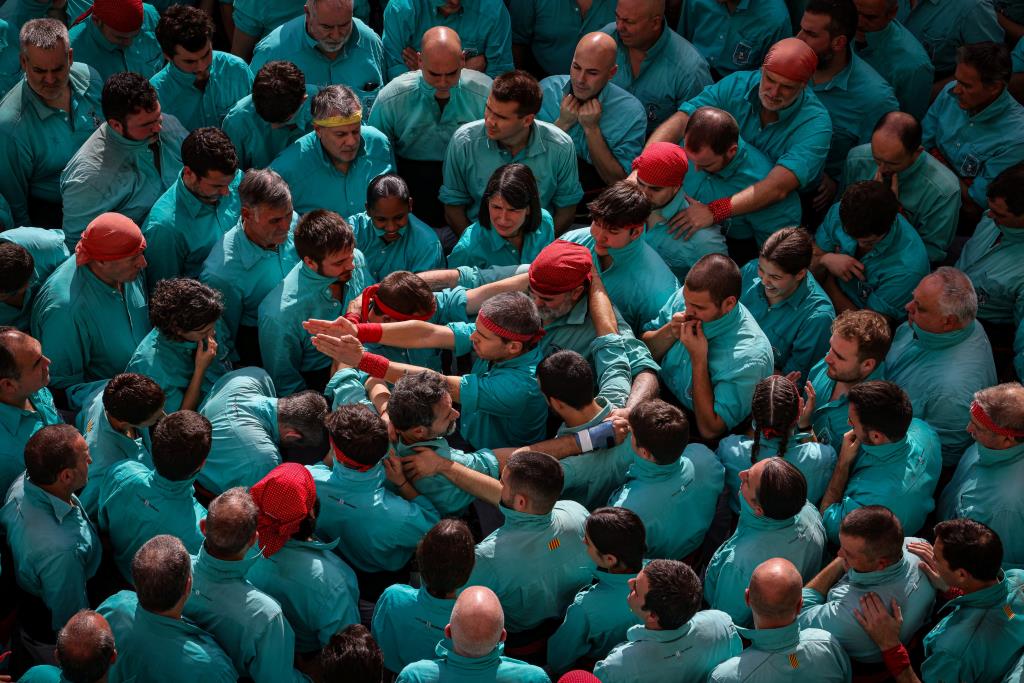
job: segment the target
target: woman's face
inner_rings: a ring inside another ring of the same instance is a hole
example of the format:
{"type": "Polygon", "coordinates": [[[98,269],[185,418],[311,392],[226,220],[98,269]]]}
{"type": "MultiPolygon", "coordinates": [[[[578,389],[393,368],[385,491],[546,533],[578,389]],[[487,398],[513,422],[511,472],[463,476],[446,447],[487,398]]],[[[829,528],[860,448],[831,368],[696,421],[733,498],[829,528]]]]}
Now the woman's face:
{"type": "Polygon", "coordinates": [[[765,295],[769,302],[776,303],[785,300],[794,293],[806,275],[806,270],[802,270],[796,274],[788,274],[774,262],[759,256],[758,263],[758,273],[765,291],[765,295]]]}
{"type": "Polygon", "coordinates": [[[488,200],[488,209],[492,226],[502,238],[510,239],[519,235],[526,220],[529,216],[529,208],[513,208],[501,195],[495,194],[488,200]]]}

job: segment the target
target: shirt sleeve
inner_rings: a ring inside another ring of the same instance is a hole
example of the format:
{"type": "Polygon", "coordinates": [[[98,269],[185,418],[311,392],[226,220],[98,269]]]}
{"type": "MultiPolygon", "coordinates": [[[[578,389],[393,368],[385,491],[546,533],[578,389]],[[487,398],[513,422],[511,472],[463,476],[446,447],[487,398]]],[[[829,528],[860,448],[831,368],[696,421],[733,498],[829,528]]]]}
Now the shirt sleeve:
{"type": "Polygon", "coordinates": [[[712,84],[707,86],[697,95],[679,106],[679,110],[691,116],[698,108],[704,106],[710,106],[720,108],[726,108],[724,100],[725,90],[730,84],[729,79],[726,79],[716,84],[712,84]]]}
{"type": "Polygon", "coordinates": [[[260,314],[258,325],[259,344],[264,367],[270,375],[277,390],[279,396],[288,396],[298,392],[305,388],[305,381],[301,373],[302,347],[293,331],[284,329],[275,318],[260,314]]]}
{"type": "MultiPolygon", "coordinates": [[[[801,372],[801,381],[806,381],[811,367],[828,353],[832,325],[834,317],[824,310],[812,312],[809,316],[798,322],[798,329],[791,348],[789,356],[783,364],[782,375],[795,371],[801,372]]],[[[806,277],[812,277],[809,272],[806,277]]]]}
{"type": "Polygon", "coordinates": [[[89,345],[85,343],[80,334],[84,329],[77,324],[69,310],[54,308],[50,310],[33,310],[31,324],[32,334],[40,343],[50,361],[50,386],[63,389],[72,385],[82,383],[85,377],[84,373],[90,362],[89,345]]]}
{"type": "Polygon", "coordinates": [[[33,161],[30,152],[20,141],[17,137],[9,133],[0,140],[0,159],[3,163],[4,172],[0,174],[0,193],[9,203],[13,221],[13,225],[6,226],[8,229],[32,224],[28,212],[30,178],[29,173],[33,167],[33,161]]]}
{"type": "Polygon", "coordinates": [[[712,609],[716,609],[727,613],[737,626],[745,626],[752,623],[752,613],[744,598],[749,581],[749,574],[741,569],[741,565],[733,560],[722,564],[719,571],[714,574],[709,571],[705,581],[705,598],[712,609]]]}
{"type": "Polygon", "coordinates": [[[310,679],[293,667],[295,644],[294,632],[280,610],[263,632],[256,637],[257,642],[253,643],[254,655],[247,672],[254,681],[266,681],[304,683],[311,683],[310,679]]]}
{"type": "Polygon", "coordinates": [[[970,3],[971,10],[959,23],[964,44],[992,41],[998,43],[1003,42],[1004,32],[997,19],[993,3],[981,1],[970,3]]]}
{"type": "Polygon", "coordinates": [[[567,145],[559,149],[561,158],[557,160],[557,167],[552,169],[556,175],[556,190],[552,202],[555,208],[563,208],[576,205],[583,198],[583,193],[578,174],[578,167],[574,145],[567,145]]]}
{"type": "Polygon", "coordinates": [[[487,61],[486,72],[489,77],[494,78],[515,68],[513,62],[511,50],[511,25],[509,13],[505,6],[504,2],[497,2],[493,5],[497,10],[497,16],[493,18],[485,49],[485,56],[487,61]]]}
{"type": "Polygon", "coordinates": [[[72,548],[64,551],[48,554],[46,561],[38,568],[38,576],[42,591],[42,599],[51,612],[53,631],[59,631],[75,613],[90,606],[86,591],[87,576],[83,565],[72,548]]]}
{"type": "Polygon", "coordinates": [[[604,397],[613,408],[624,407],[631,389],[631,373],[625,345],[621,336],[614,334],[596,338],[591,344],[591,351],[597,371],[598,387],[598,396],[604,397]]]}
{"type": "MultiPolygon", "coordinates": [[[[827,161],[833,140],[833,126],[826,110],[822,109],[818,117],[808,121],[801,127],[799,142],[791,145],[776,161],[776,165],[786,168],[796,176],[801,186],[805,187],[818,178],[827,161]]],[[[837,162],[837,168],[843,162],[840,158],[837,162]]]]}
{"type": "Polygon", "coordinates": [[[839,540],[839,529],[842,521],[848,513],[858,508],[862,507],[862,504],[847,495],[840,501],[829,506],[824,512],[822,516],[822,520],[825,528],[827,537],[830,543],[838,544],[839,540]]]}
{"type": "Polygon", "coordinates": [[[589,649],[588,639],[590,631],[589,621],[586,612],[581,603],[581,598],[579,594],[574,602],[569,606],[562,624],[548,640],[548,665],[554,673],[559,674],[569,670],[575,661],[588,653],[589,649]]]}
{"type": "Polygon", "coordinates": [[[534,36],[535,18],[535,4],[537,0],[510,0],[509,7],[511,26],[511,40],[513,44],[522,45],[529,45],[534,36]]]}
{"type": "Polygon", "coordinates": [[[641,105],[637,102],[630,102],[637,107],[629,106],[626,111],[633,110],[632,114],[627,114],[621,136],[611,147],[611,151],[627,176],[631,171],[633,160],[641,154],[646,137],[646,116],[641,105]]]}
{"type": "Polygon", "coordinates": [[[841,229],[839,218],[839,205],[837,203],[832,206],[814,235],[814,241],[821,250],[827,253],[832,253],[837,245],[837,241],[835,235],[836,231],[841,229]]]}
{"type": "Polygon", "coordinates": [[[440,189],[438,197],[442,204],[457,206],[467,206],[472,203],[473,198],[469,191],[466,174],[471,161],[466,158],[468,145],[464,138],[459,137],[457,130],[448,146],[443,165],[443,183],[440,189]]]}
{"type": "Polygon", "coordinates": [[[410,37],[412,33],[411,22],[415,22],[415,14],[411,5],[404,2],[389,2],[384,11],[382,40],[386,70],[386,79],[389,81],[408,71],[402,56],[403,49],[410,45],[410,37]]]}

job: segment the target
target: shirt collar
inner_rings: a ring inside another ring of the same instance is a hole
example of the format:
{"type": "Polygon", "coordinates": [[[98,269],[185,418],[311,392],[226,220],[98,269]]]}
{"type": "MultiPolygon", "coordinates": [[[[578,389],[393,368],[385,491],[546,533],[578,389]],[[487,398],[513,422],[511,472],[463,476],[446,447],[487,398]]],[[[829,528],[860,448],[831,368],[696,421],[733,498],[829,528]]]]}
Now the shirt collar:
{"type": "MultiPolygon", "coordinates": [[[[42,413],[35,410],[27,410],[4,403],[0,403],[0,425],[7,433],[12,435],[16,433],[22,419],[27,417],[44,421],[42,413]]],[[[34,393],[29,396],[29,401],[34,407],[42,401],[41,393],[47,389],[43,388],[34,393]]],[[[2,501],[2,494],[0,494],[0,501],[2,501]]]]}
{"type": "Polygon", "coordinates": [[[376,489],[382,484],[385,477],[385,472],[381,461],[377,463],[368,469],[362,472],[345,466],[335,459],[331,469],[332,473],[331,478],[337,481],[342,481],[354,483],[371,488],[376,489]]]}
{"type": "MultiPolygon", "coordinates": [[[[535,122],[530,124],[530,130],[526,144],[524,147],[515,157],[527,158],[535,156],[543,156],[546,152],[546,145],[542,136],[537,133],[538,124],[535,122]]],[[[509,152],[496,141],[487,136],[485,130],[485,136],[486,144],[489,148],[498,152],[507,154],[509,152]]]]}
{"type": "Polygon", "coordinates": [[[967,594],[961,595],[951,600],[942,607],[943,611],[960,607],[979,608],[993,608],[1003,604],[1008,611],[1007,619],[1012,618],[1013,612],[1009,605],[1005,604],[1008,594],[1018,591],[1019,585],[1007,581],[1003,570],[999,570],[996,583],[986,588],[967,594]]]}
{"type": "Polygon", "coordinates": [[[118,51],[124,52],[119,45],[112,43],[104,37],[91,17],[85,20],[86,26],[86,33],[95,45],[104,51],[112,53],[118,51]]]}
{"type": "Polygon", "coordinates": [[[847,575],[851,586],[862,589],[881,585],[892,582],[902,576],[906,570],[907,561],[905,552],[899,561],[883,569],[871,572],[860,572],[854,569],[848,569],[847,575]]]}
{"type": "Polygon", "coordinates": [[[746,309],[741,303],[737,302],[732,310],[717,320],[702,323],[702,327],[705,337],[710,341],[731,331],[738,327],[741,322],[741,311],[746,309]]]}
{"type": "Polygon", "coordinates": [[[795,525],[799,515],[794,515],[793,517],[781,520],[774,519],[766,516],[759,516],[750,506],[746,499],[741,493],[737,492],[740,503],[740,513],[739,517],[738,528],[740,527],[757,531],[782,529],[795,525]]]}
{"type": "Polygon", "coordinates": [[[781,301],[774,304],[769,303],[763,286],[763,281],[761,277],[757,276],[753,279],[752,284],[756,298],[764,304],[766,308],[773,308],[778,309],[783,307],[797,309],[803,304],[811,292],[809,281],[813,276],[808,269],[806,275],[793,292],[787,297],[781,301]]]}
{"type": "Polygon", "coordinates": [[[979,452],[978,466],[996,468],[1008,466],[1024,459],[1024,442],[1003,450],[990,449],[976,442],[975,444],[979,452]]]}
{"type": "MultiPolygon", "coordinates": [[[[969,115],[969,118],[972,123],[985,122],[994,122],[1005,117],[1011,108],[1018,106],[1011,96],[1007,87],[1004,88],[1000,95],[989,105],[983,110],[973,115],[969,115]]],[[[947,92],[952,95],[952,88],[947,92]]]]}
{"type": "Polygon", "coordinates": [[[865,41],[868,48],[875,48],[880,47],[886,44],[892,39],[895,30],[896,19],[894,18],[882,30],[871,32],[865,32],[865,41]]]}
{"type": "Polygon", "coordinates": [[[528,529],[542,529],[551,526],[552,513],[542,514],[535,514],[516,511],[506,507],[504,504],[499,504],[499,509],[503,513],[505,520],[503,527],[507,528],[528,529]]]}
{"type": "MultiPolygon", "coordinates": [[[[251,551],[241,560],[222,560],[214,557],[207,552],[204,544],[199,551],[196,563],[196,570],[207,574],[216,581],[225,581],[235,579],[244,579],[247,572],[254,564],[262,558],[262,553],[251,551]]],[[[252,547],[258,549],[258,543],[252,547]]]]}
{"type": "MultiPolygon", "coordinates": [[[[902,439],[882,444],[878,444],[874,445],[866,443],[861,444],[861,450],[862,454],[879,461],[891,461],[897,459],[904,459],[906,453],[909,447],[909,431],[902,439]]],[[[866,458],[861,458],[863,464],[866,465],[866,458]]]]}
{"type": "Polygon", "coordinates": [[[429,439],[411,444],[407,444],[400,439],[395,443],[396,453],[399,457],[416,454],[419,447],[425,447],[434,450],[443,457],[447,457],[450,453],[450,447],[446,439],[442,437],[429,439]]]}
{"type": "Polygon", "coordinates": [[[826,91],[834,89],[839,89],[845,91],[849,90],[849,82],[854,69],[859,67],[858,62],[861,59],[849,48],[847,48],[847,53],[849,60],[846,67],[832,77],[829,81],[819,84],[813,84],[814,91],[826,91]]]}
{"type": "Polygon", "coordinates": [[[178,497],[194,499],[194,490],[193,485],[198,474],[183,480],[171,480],[164,477],[154,470],[151,482],[152,487],[176,498],[178,497]]]}
{"type": "Polygon", "coordinates": [[[784,652],[791,651],[799,644],[799,624],[795,621],[788,625],[779,628],[765,629],[759,629],[745,628],[737,626],[737,630],[745,639],[750,640],[754,648],[767,652],[784,652]]]}
{"type": "Polygon", "coordinates": [[[183,171],[181,171],[175,184],[175,193],[178,204],[183,207],[190,217],[195,219],[204,214],[216,214],[218,210],[222,205],[224,201],[220,200],[215,204],[211,205],[202,201],[188,188],[183,179],[183,171]]]}
{"type": "Polygon", "coordinates": [[[604,397],[599,396],[594,399],[601,408],[597,414],[592,419],[585,423],[576,427],[568,427],[563,423],[558,430],[558,436],[569,434],[573,434],[601,423],[610,414],[612,407],[604,397]]]}
{"type": "Polygon", "coordinates": [[[247,271],[265,258],[274,257],[279,257],[293,239],[294,230],[297,219],[297,215],[293,212],[291,228],[285,242],[279,245],[276,250],[270,250],[264,249],[250,240],[245,232],[242,218],[239,217],[237,225],[232,229],[236,231],[233,247],[233,255],[247,271]]]}
{"type": "MultiPolygon", "coordinates": [[[[634,452],[632,461],[627,472],[627,478],[631,478],[647,482],[662,481],[666,481],[679,474],[682,466],[681,461],[677,461],[665,465],[643,458],[639,454],[634,452]]],[[[690,478],[692,481],[692,472],[690,478]]]]}
{"type": "Polygon", "coordinates": [[[302,541],[292,538],[288,538],[281,550],[294,549],[309,549],[327,552],[334,550],[339,543],[340,538],[336,538],[332,541],[322,541],[317,539],[302,541]]]}
{"type": "Polygon", "coordinates": [[[650,641],[666,643],[675,641],[687,635],[691,629],[691,624],[688,622],[676,629],[669,629],[655,630],[649,629],[642,625],[634,625],[627,630],[627,639],[629,642],[650,641]]]}
{"type": "Polygon", "coordinates": [[[438,643],[435,649],[437,656],[447,661],[449,665],[456,669],[471,670],[485,670],[499,665],[504,649],[504,643],[499,643],[493,650],[483,657],[471,658],[460,655],[455,652],[454,645],[450,639],[445,638],[438,643]]]}
{"type": "Polygon", "coordinates": [[[906,323],[912,331],[914,338],[924,349],[935,351],[949,349],[962,343],[971,337],[974,333],[977,325],[977,321],[972,321],[962,329],[943,333],[935,333],[924,331],[915,324],[910,322],[906,323]]]}
{"type": "Polygon", "coordinates": [[[24,497],[33,500],[41,506],[50,508],[56,520],[62,524],[67,515],[77,509],[82,510],[81,505],[76,496],[72,494],[72,505],[51,494],[32,482],[26,475],[23,482],[24,497]]]}
{"type": "MultiPolygon", "coordinates": [[[[170,81],[183,88],[194,88],[196,79],[195,74],[187,73],[176,67],[172,61],[168,61],[164,68],[170,81]]],[[[208,89],[213,84],[208,80],[207,85],[208,89]]],[[[212,53],[212,58],[215,58],[216,53],[212,53]]],[[[211,70],[214,67],[211,61],[211,70]]]]}

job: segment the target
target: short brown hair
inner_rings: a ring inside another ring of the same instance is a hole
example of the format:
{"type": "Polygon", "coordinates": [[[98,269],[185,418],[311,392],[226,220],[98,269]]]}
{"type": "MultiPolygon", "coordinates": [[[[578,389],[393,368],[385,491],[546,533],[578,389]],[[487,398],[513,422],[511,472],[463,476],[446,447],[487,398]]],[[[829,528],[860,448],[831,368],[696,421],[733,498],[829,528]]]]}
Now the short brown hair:
{"type": "Polygon", "coordinates": [[[879,364],[883,362],[890,348],[892,339],[890,329],[885,317],[878,313],[870,310],[848,310],[839,314],[832,324],[832,333],[850,341],[855,341],[857,345],[858,362],[862,362],[869,359],[874,359],[879,364]]]}
{"type": "Polygon", "coordinates": [[[438,598],[444,598],[467,583],[475,563],[475,546],[472,535],[467,524],[461,520],[445,518],[441,520],[425,534],[417,546],[416,555],[424,585],[430,594],[438,598]]]}
{"type": "Polygon", "coordinates": [[[787,227],[779,230],[768,237],[761,248],[759,256],[776,265],[786,273],[790,275],[795,275],[810,267],[813,254],[813,239],[807,231],[798,227],[787,227]]]}
{"type": "Polygon", "coordinates": [[[733,297],[738,300],[742,292],[742,278],[739,268],[731,258],[722,254],[713,253],[705,255],[698,260],[686,275],[684,287],[690,291],[707,292],[716,305],[721,305],[728,297],[733,297]]]}
{"type": "Polygon", "coordinates": [[[514,70],[497,76],[493,81],[490,93],[498,102],[517,102],[517,115],[521,117],[537,114],[540,110],[543,97],[541,89],[537,80],[534,76],[523,70],[514,70]]]}
{"type": "Polygon", "coordinates": [[[408,271],[394,271],[384,277],[379,284],[376,294],[388,307],[406,315],[423,315],[429,313],[434,307],[434,295],[427,283],[420,276],[408,271]]]}
{"type": "Polygon", "coordinates": [[[638,445],[649,451],[656,462],[662,465],[671,464],[679,459],[689,440],[689,425],[685,414],[678,408],[658,399],[652,399],[639,404],[630,411],[628,418],[629,425],[638,445]]]}
{"type": "Polygon", "coordinates": [[[845,516],[840,525],[840,534],[859,538],[865,541],[867,550],[873,558],[886,560],[890,563],[898,562],[902,556],[904,536],[902,525],[894,513],[886,507],[878,505],[870,505],[853,510],[845,516]]]}
{"type": "Polygon", "coordinates": [[[345,456],[363,465],[371,466],[377,463],[386,455],[388,448],[388,434],[386,425],[380,417],[363,404],[342,405],[324,418],[324,424],[335,446],[343,452],[345,456]]]}

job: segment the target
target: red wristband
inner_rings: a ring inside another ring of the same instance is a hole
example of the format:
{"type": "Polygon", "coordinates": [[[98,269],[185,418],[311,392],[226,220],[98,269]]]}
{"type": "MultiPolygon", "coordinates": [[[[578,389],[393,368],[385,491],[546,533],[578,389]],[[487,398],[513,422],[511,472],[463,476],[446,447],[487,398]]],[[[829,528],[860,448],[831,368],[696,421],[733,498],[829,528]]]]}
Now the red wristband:
{"type": "Polygon", "coordinates": [[[714,223],[720,223],[732,217],[732,203],[730,197],[725,197],[711,202],[707,205],[713,215],[714,223]]]}
{"type": "Polygon", "coordinates": [[[383,356],[365,352],[356,368],[367,373],[371,376],[380,379],[384,379],[390,364],[389,360],[383,356]]]}
{"type": "Polygon", "coordinates": [[[382,325],[378,323],[361,323],[356,325],[357,333],[357,339],[362,342],[372,343],[376,343],[381,340],[383,333],[382,325]]]}
{"type": "Polygon", "coordinates": [[[362,321],[358,314],[354,313],[346,313],[343,317],[353,323],[357,325],[361,323],[362,321]]]}
{"type": "Polygon", "coordinates": [[[896,677],[911,665],[909,654],[902,643],[897,646],[882,652],[883,661],[890,674],[896,677]]]}

